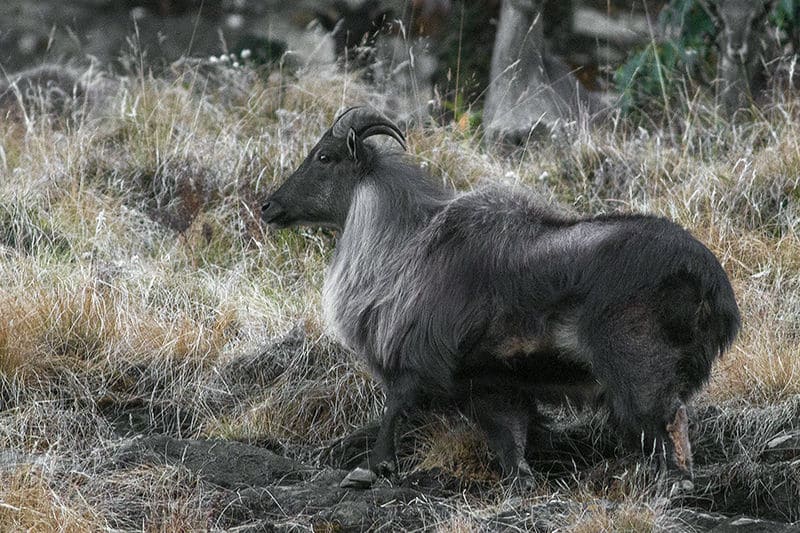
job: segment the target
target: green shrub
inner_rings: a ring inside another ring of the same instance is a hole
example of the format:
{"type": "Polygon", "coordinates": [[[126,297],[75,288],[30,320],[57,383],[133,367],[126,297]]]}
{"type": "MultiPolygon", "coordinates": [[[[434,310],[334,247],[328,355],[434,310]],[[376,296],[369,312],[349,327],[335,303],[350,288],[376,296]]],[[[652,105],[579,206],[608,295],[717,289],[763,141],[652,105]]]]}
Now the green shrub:
{"type": "MultiPolygon", "coordinates": [[[[638,111],[643,115],[651,111],[655,102],[667,110],[688,100],[684,95],[688,88],[708,87],[716,76],[717,51],[715,42],[721,29],[704,6],[702,0],[671,0],[661,11],[658,22],[662,35],[668,36],[662,41],[652,41],[643,49],[634,50],[628,59],[615,73],[614,82],[621,95],[621,108],[629,114],[636,115],[638,111]]],[[[797,23],[800,16],[800,0],[778,0],[769,16],[769,25],[776,30],[775,34],[779,36],[779,46],[791,41],[797,53],[797,23]]]]}

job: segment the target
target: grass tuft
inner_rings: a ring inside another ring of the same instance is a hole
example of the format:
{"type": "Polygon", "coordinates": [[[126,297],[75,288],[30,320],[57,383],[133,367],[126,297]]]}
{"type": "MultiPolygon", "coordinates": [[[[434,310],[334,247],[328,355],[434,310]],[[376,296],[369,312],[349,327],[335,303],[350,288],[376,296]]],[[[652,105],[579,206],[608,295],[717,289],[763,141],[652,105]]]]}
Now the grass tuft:
{"type": "MultiPolygon", "coordinates": [[[[26,467],[2,476],[3,482],[0,487],[0,528],[4,531],[58,531],[68,533],[76,533],[107,528],[107,524],[99,510],[78,498],[54,491],[48,482],[47,476],[37,468],[26,467]]],[[[73,496],[77,496],[73,487],[73,496]]]]}

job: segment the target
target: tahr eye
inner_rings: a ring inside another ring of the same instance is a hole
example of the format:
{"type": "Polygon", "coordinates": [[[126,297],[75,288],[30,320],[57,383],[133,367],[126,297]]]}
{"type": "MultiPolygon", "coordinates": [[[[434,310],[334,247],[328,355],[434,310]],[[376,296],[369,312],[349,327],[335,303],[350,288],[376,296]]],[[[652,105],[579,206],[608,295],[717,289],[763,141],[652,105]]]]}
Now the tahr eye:
{"type": "Polygon", "coordinates": [[[327,163],[330,162],[330,158],[327,154],[321,153],[320,153],[317,158],[319,162],[323,163],[327,163]]]}

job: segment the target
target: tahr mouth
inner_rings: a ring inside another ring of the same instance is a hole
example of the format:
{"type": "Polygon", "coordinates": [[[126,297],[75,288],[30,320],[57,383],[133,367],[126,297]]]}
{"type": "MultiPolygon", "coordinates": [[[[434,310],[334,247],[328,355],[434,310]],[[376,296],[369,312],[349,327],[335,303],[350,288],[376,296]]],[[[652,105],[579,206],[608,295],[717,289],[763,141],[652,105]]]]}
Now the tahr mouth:
{"type": "Polygon", "coordinates": [[[270,222],[266,225],[272,230],[280,230],[285,229],[289,227],[289,224],[288,224],[281,222],[270,222]]]}
{"type": "Polygon", "coordinates": [[[278,213],[268,219],[263,219],[270,229],[275,230],[284,229],[290,226],[290,223],[285,213],[278,213]]]}
{"type": "Polygon", "coordinates": [[[280,203],[273,200],[269,200],[262,206],[261,216],[262,221],[268,225],[272,229],[281,229],[290,225],[290,218],[287,212],[280,203]]]}

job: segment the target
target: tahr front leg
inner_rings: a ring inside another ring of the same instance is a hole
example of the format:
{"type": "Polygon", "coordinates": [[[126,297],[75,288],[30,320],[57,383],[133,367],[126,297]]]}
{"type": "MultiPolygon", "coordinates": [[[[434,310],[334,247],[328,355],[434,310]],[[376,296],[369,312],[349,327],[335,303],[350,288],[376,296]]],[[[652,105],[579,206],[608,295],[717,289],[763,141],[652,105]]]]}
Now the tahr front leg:
{"type": "Polygon", "coordinates": [[[404,377],[387,384],[387,395],[386,404],[377,439],[369,456],[343,479],[339,486],[347,488],[368,488],[380,477],[392,477],[397,471],[396,463],[395,444],[397,424],[402,415],[415,405],[418,398],[418,392],[417,381],[409,377],[404,377]]]}

